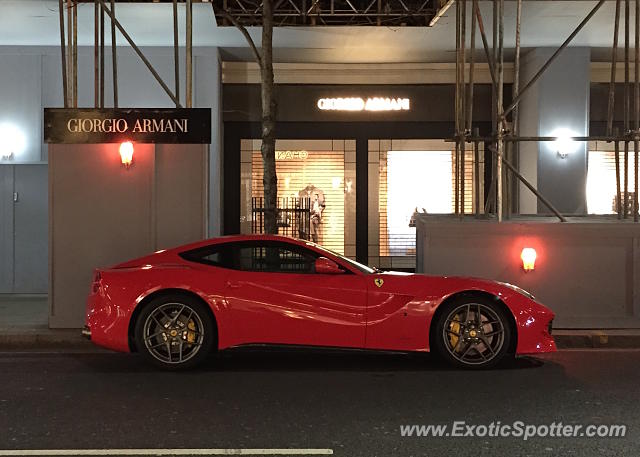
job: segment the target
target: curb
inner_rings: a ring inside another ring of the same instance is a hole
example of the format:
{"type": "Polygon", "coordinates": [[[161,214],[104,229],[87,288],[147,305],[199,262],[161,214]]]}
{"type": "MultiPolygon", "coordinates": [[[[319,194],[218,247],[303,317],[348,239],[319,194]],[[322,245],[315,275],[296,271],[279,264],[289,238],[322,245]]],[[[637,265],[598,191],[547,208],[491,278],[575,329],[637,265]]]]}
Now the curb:
{"type": "Polygon", "coordinates": [[[616,330],[586,330],[582,331],[572,330],[559,330],[553,332],[553,336],[556,342],[558,349],[599,348],[606,349],[627,349],[640,348],[640,331],[634,330],[630,331],[616,330]]]}
{"type": "Polygon", "coordinates": [[[97,347],[88,340],[81,336],[80,329],[61,329],[31,330],[20,332],[13,329],[5,333],[0,331],[0,350],[16,350],[25,349],[34,350],[41,349],[83,349],[90,350],[97,347]]]}

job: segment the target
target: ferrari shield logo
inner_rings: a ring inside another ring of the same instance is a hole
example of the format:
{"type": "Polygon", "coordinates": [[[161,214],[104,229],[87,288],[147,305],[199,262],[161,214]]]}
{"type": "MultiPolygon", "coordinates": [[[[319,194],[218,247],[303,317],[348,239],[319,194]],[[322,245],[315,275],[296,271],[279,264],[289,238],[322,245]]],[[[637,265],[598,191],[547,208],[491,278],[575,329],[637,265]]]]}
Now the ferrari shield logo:
{"type": "Polygon", "coordinates": [[[373,280],[375,284],[379,289],[384,284],[384,280],[380,278],[377,278],[373,280]]]}

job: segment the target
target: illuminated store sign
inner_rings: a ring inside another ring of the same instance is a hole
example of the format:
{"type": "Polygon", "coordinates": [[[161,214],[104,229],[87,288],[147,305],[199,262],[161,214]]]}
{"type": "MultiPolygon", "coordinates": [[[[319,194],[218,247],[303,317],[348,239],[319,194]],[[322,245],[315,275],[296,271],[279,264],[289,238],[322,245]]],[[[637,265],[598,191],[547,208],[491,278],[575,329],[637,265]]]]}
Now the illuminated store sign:
{"type": "Polygon", "coordinates": [[[320,110],[349,111],[406,111],[410,110],[410,98],[373,97],[365,99],[358,97],[348,97],[346,98],[322,98],[317,101],[317,105],[320,110]]]}
{"type": "Polygon", "coordinates": [[[276,152],[276,160],[305,160],[308,156],[308,152],[304,150],[286,150],[282,151],[278,150],[276,152]]]}
{"type": "Polygon", "coordinates": [[[86,144],[91,143],[118,143],[129,141],[144,143],[197,143],[211,143],[211,109],[71,109],[45,108],[44,119],[44,140],[48,143],[86,144]]]}

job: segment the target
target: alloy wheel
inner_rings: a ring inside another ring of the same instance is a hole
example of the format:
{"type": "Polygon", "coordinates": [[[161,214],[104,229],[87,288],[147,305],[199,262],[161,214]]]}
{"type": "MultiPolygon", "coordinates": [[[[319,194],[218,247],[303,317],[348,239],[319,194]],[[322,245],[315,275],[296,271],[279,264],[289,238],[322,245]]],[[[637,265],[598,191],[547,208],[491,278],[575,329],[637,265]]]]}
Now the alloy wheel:
{"type": "Polygon", "coordinates": [[[444,345],[451,356],[460,363],[466,365],[486,365],[500,354],[505,342],[505,324],[499,315],[489,306],[479,303],[465,303],[454,308],[448,315],[443,326],[442,335],[444,345]]]}
{"type": "Polygon", "coordinates": [[[205,328],[199,315],[191,306],[181,303],[165,303],[153,309],[144,322],[143,331],[143,341],[148,352],[158,361],[169,364],[181,364],[193,358],[201,349],[205,335],[205,328]]]}

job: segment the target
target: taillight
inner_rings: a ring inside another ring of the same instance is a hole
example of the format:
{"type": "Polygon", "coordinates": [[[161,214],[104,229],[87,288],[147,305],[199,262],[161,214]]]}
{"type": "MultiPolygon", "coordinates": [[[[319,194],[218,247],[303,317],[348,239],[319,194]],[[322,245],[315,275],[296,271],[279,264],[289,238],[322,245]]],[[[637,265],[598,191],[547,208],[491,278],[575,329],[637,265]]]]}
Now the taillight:
{"type": "Polygon", "coordinates": [[[94,274],[92,284],[92,293],[97,293],[100,287],[101,279],[102,279],[100,271],[95,271],[94,274]]]}

